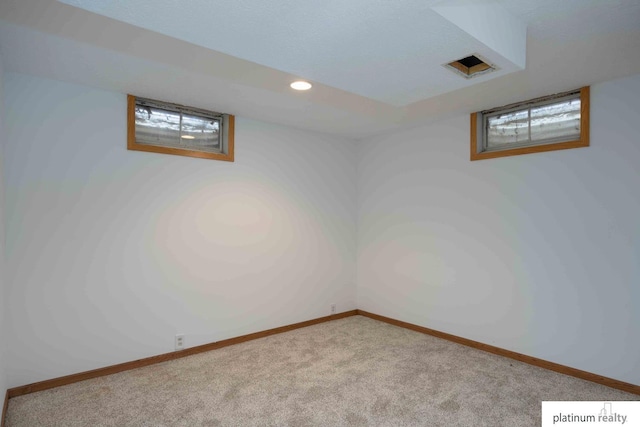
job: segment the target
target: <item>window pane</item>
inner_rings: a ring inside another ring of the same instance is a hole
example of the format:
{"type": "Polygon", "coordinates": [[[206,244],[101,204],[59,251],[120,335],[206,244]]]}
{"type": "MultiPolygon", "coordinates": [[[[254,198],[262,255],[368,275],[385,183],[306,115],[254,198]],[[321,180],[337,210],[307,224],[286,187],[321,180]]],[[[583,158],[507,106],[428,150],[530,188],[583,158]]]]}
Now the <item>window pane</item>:
{"type": "Polygon", "coordinates": [[[580,135],[580,99],[575,99],[545,106],[535,107],[531,109],[531,137],[532,141],[537,141],[549,139],[562,138],[570,141],[573,138],[578,139],[580,135]]]}
{"type": "Polygon", "coordinates": [[[184,114],[182,125],[182,143],[181,147],[201,151],[214,151],[218,152],[221,150],[220,141],[220,120],[184,114]]]}
{"type": "Polygon", "coordinates": [[[589,147],[589,138],[588,134],[590,87],[583,88],[511,104],[471,114],[471,160],[476,160],[583,147],[589,147]]]}
{"type": "Polygon", "coordinates": [[[180,142],[180,113],[146,106],[136,105],[135,117],[136,141],[139,144],[174,147],[179,146],[180,142]]]}
{"type": "Polygon", "coordinates": [[[128,95],[127,100],[128,105],[127,124],[127,149],[139,151],[159,153],[233,162],[234,132],[235,116],[208,110],[128,95]]]}
{"type": "Polygon", "coordinates": [[[171,111],[149,106],[136,105],[136,141],[140,144],[210,152],[221,152],[220,139],[220,132],[221,124],[219,119],[200,117],[188,114],[182,114],[182,121],[180,112],[171,111]]]}
{"type": "Polygon", "coordinates": [[[487,118],[487,148],[494,148],[503,146],[506,144],[512,144],[526,142],[529,140],[528,129],[528,110],[521,110],[487,118]]]}

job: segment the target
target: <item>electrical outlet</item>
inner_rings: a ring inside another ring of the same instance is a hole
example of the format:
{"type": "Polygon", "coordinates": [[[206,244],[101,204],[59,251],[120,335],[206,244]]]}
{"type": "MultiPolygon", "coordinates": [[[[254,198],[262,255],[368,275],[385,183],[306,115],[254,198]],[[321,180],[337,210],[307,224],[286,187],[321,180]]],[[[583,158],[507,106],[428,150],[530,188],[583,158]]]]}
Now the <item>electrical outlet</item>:
{"type": "Polygon", "coordinates": [[[182,334],[177,334],[179,335],[175,335],[175,350],[183,350],[184,348],[184,335],[182,334]]]}
{"type": "Polygon", "coordinates": [[[330,308],[331,314],[336,314],[337,312],[336,304],[334,303],[332,304],[331,304],[330,308]]]}

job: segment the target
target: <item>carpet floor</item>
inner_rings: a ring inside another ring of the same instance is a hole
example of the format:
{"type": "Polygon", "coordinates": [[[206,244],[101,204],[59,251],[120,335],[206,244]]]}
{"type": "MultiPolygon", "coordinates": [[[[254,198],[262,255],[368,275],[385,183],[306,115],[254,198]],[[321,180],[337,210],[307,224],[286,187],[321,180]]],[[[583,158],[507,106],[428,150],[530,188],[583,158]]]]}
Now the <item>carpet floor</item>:
{"type": "Polygon", "coordinates": [[[360,316],[353,316],[143,368],[94,379],[10,399],[6,419],[7,427],[66,426],[411,426],[540,426],[542,400],[638,400],[638,396],[546,370],[360,316]]]}

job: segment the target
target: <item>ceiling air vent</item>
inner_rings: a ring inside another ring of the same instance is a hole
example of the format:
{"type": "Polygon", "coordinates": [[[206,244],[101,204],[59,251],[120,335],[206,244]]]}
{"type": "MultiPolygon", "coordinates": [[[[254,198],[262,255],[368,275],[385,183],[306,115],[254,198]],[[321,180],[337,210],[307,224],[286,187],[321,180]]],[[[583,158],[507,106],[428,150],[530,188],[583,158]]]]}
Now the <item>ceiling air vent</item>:
{"type": "Polygon", "coordinates": [[[444,65],[445,67],[468,79],[474,77],[497,70],[495,66],[491,65],[485,61],[477,54],[474,54],[444,65]]]}

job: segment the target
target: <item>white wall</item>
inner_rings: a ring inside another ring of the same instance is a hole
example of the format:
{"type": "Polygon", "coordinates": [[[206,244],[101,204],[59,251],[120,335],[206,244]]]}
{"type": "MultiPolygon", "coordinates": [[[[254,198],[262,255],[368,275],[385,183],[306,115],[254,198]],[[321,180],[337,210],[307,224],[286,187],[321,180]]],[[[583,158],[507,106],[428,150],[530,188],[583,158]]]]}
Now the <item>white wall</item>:
{"type": "Polygon", "coordinates": [[[0,400],[4,400],[5,393],[7,388],[7,381],[6,343],[7,339],[6,320],[6,310],[7,306],[5,302],[6,273],[5,254],[5,225],[4,180],[3,178],[5,166],[4,159],[4,150],[6,137],[4,128],[3,75],[3,69],[2,58],[0,55],[0,400]]]}
{"type": "Polygon", "coordinates": [[[230,163],[126,150],[126,95],[6,72],[5,83],[7,141],[5,165],[8,281],[9,365],[9,386],[15,386],[172,351],[175,333],[185,333],[187,347],[328,315],[330,303],[337,303],[339,312],[355,308],[356,204],[356,148],[342,140],[238,118],[236,122],[236,163],[230,163]]]}
{"type": "Polygon", "coordinates": [[[125,150],[125,95],[6,72],[4,76],[5,119],[4,160],[6,243],[6,327],[1,336],[11,343],[5,365],[11,367],[6,385],[10,387],[171,351],[175,333],[184,333],[191,346],[326,315],[330,304],[336,301],[340,312],[355,308],[356,209],[358,246],[358,308],[400,319],[640,385],[640,313],[635,306],[640,299],[640,192],[640,149],[634,125],[639,122],[640,75],[592,86],[592,147],[470,163],[467,115],[360,144],[357,148],[342,140],[238,118],[235,164],[125,150]]]}
{"type": "Polygon", "coordinates": [[[640,147],[637,128],[640,121],[640,75],[592,86],[591,123],[591,147],[473,162],[469,162],[469,119],[467,115],[360,144],[358,159],[358,308],[628,382],[640,385],[640,220],[640,147]]]}

